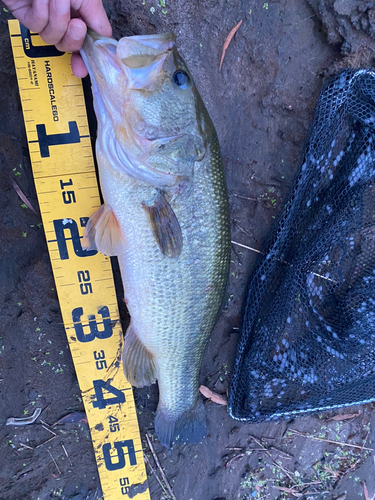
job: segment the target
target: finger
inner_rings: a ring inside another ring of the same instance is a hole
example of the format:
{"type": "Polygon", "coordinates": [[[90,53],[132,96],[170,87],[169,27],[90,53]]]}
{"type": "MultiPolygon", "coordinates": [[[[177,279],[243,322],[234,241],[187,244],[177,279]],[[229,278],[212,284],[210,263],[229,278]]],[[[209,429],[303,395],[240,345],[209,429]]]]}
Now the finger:
{"type": "Polygon", "coordinates": [[[49,0],[35,0],[29,3],[33,5],[20,5],[22,6],[12,9],[10,5],[9,7],[12,13],[20,22],[30,30],[38,33],[43,30],[48,23],[49,15],[49,0]]]}
{"type": "Polygon", "coordinates": [[[43,40],[47,43],[53,45],[57,45],[63,38],[67,30],[70,19],[70,0],[50,0],[49,11],[49,19],[48,23],[44,29],[39,33],[43,40]]]}
{"type": "Polygon", "coordinates": [[[80,19],[71,19],[69,23],[68,28],[63,38],[60,43],[56,44],[57,49],[63,52],[69,52],[78,51],[82,46],[87,32],[87,28],[85,23],[80,19]]]}
{"type": "Polygon", "coordinates": [[[113,36],[112,35],[112,29],[105,11],[101,0],[94,0],[90,1],[83,1],[78,11],[79,14],[89,27],[101,35],[109,37],[113,36]]]}
{"type": "Polygon", "coordinates": [[[71,58],[71,62],[72,70],[75,76],[79,78],[83,78],[87,76],[88,72],[82,58],[78,52],[74,52],[71,58]]]}

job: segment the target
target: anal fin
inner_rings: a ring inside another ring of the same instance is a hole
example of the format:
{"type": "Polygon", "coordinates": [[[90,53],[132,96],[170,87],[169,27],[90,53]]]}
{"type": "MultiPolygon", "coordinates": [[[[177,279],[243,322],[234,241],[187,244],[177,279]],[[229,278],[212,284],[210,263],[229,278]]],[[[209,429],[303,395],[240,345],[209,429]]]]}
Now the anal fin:
{"type": "Polygon", "coordinates": [[[181,228],[177,218],[173,210],[161,192],[159,191],[153,203],[149,204],[143,203],[143,207],[148,214],[153,232],[162,254],[171,257],[178,257],[181,253],[183,244],[183,240],[181,228]]]}
{"type": "Polygon", "coordinates": [[[128,328],[124,339],[123,358],[123,366],[125,377],[132,386],[139,388],[153,384],[156,380],[157,376],[157,372],[154,358],[137,336],[131,323],[128,328]]]}
{"type": "Polygon", "coordinates": [[[119,223],[111,207],[105,204],[103,204],[90,218],[86,226],[82,242],[83,248],[87,250],[97,250],[108,256],[116,256],[120,254],[123,249],[125,242],[119,223]]]}

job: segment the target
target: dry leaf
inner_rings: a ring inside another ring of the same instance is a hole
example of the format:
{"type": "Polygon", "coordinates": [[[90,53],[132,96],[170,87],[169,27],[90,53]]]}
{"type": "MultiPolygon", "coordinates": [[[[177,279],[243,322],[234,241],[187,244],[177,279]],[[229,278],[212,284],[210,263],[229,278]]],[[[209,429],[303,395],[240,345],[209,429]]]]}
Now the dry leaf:
{"type": "Polygon", "coordinates": [[[72,423],[86,423],[87,425],[87,418],[85,413],[83,412],[73,412],[66,415],[53,424],[52,427],[53,427],[59,424],[72,423]]]}
{"type": "Polygon", "coordinates": [[[302,494],[290,488],[275,486],[274,487],[274,488],[280,491],[281,491],[292,494],[294,496],[299,497],[303,496],[302,494]]]}
{"type": "Polygon", "coordinates": [[[202,395],[211,400],[211,401],[221,405],[227,405],[227,401],[224,398],[217,394],[213,392],[205,386],[201,385],[199,389],[202,395]]]}
{"type": "Polygon", "coordinates": [[[365,482],[362,483],[363,485],[365,500],[369,500],[369,496],[366,484],[365,482]]]}
{"type": "Polygon", "coordinates": [[[28,208],[32,210],[36,215],[38,215],[34,208],[33,208],[31,204],[24,194],[21,189],[15,181],[14,179],[10,178],[14,188],[20,198],[28,208]]]}
{"type": "Polygon", "coordinates": [[[330,420],[338,421],[350,419],[358,416],[362,413],[360,412],[352,414],[337,415],[329,419],[330,420]]]}
{"type": "Polygon", "coordinates": [[[223,48],[220,64],[219,69],[219,71],[220,73],[225,53],[230,43],[236,32],[242,23],[242,18],[239,23],[231,30],[228,36],[225,41],[223,48]]]}
{"type": "Polygon", "coordinates": [[[367,487],[365,482],[364,481],[362,482],[364,490],[364,494],[365,500],[374,500],[375,496],[375,492],[370,498],[367,487]]]}

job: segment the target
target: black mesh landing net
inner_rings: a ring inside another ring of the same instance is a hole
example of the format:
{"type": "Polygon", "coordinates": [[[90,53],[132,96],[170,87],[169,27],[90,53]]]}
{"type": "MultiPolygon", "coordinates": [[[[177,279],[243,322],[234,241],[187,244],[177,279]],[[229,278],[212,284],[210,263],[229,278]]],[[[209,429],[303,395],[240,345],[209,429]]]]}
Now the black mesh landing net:
{"type": "Polygon", "coordinates": [[[346,70],[331,80],[320,96],[304,150],[303,161],[292,192],[262,250],[263,256],[253,272],[248,292],[229,397],[229,411],[232,417],[255,422],[277,419],[375,400],[375,72],[368,70],[346,70]]]}

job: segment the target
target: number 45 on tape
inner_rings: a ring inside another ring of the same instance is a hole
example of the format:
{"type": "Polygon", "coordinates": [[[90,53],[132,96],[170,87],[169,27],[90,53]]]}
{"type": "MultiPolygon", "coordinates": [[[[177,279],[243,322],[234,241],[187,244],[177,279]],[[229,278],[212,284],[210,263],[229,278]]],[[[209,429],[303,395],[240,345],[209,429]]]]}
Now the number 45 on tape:
{"type": "Polygon", "coordinates": [[[71,72],[70,55],[59,52],[56,48],[45,44],[38,35],[31,33],[16,20],[10,20],[9,28],[34,178],[63,319],[86,411],[105,500],[136,497],[140,500],[149,500],[150,498],[132,389],[123,374],[121,363],[122,330],[120,324],[111,266],[109,258],[95,251],[83,251],[81,239],[89,217],[101,206],[93,158],[82,84],[71,72]]]}

